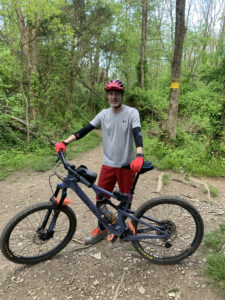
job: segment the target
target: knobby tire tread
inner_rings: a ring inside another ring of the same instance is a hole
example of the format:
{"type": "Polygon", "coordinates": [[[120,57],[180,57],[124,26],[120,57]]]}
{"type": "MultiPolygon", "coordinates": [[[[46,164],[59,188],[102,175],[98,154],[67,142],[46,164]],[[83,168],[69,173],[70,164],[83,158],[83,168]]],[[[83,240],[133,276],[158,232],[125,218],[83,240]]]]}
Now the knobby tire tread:
{"type": "Polygon", "coordinates": [[[50,202],[44,202],[35,204],[17,213],[7,224],[3,230],[0,241],[0,247],[3,254],[7,259],[15,263],[24,264],[33,264],[45,261],[49,259],[56,254],[62,250],[69,243],[73,236],[76,230],[77,221],[76,216],[74,212],[71,208],[67,206],[63,206],[61,210],[68,217],[70,226],[67,234],[65,238],[55,247],[42,255],[38,256],[30,257],[17,256],[15,252],[15,254],[10,250],[9,245],[10,236],[17,224],[25,218],[30,215],[36,212],[50,208],[53,208],[53,204],[50,202]]]}
{"type": "MultiPolygon", "coordinates": [[[[165,204],[171,204],[177,205],[188,211],[192,216],[195,222],[196,226],[196,230],[195,237],[189,249],[183,252],[179,256],[166,257],[158,258],[151,255],[151,258],[143,254],[143,249],[138,240],[132,241],[132,243],[137,252],[139,252],[144,258],[149,259],[152,263],[161,264],[175,264],[181,261],[194,253],[197,249],[201,243],[204,233],[204,224],[201,216],[196,208],[191,204],[185,200],[178,197],[172,196],[161,196],[149,200],[142,204],[135,213],[135,217],[140,218],[146,212],[154,207],[158,205],[165,204]]],[[[139,223],[133,220],[133,224],[136,230],[139,223]]]]}

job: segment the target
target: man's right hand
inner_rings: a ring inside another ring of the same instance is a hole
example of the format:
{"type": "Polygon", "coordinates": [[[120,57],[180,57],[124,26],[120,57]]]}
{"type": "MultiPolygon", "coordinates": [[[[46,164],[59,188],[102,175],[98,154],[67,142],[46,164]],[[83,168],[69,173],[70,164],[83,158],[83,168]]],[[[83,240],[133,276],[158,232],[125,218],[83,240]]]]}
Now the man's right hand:
{"type": "Polygon", "coordinates": [[[64,153],[66,149],[66,145],[68,145],[64,142],[60,142],[56,144],[55,145],[55,149],[58,154],[61,149],[63,152],[64,153]]]}

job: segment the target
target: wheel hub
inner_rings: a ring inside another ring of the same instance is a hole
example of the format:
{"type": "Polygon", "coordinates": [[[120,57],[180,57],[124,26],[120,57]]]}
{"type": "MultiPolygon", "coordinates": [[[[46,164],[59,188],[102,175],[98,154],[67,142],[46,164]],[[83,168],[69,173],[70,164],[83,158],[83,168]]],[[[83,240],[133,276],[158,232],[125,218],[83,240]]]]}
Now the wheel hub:
{"type": "Polygon", "coordinates": [[[172,244],[171,242],[175,240],[177,236],[177,232],[175,223],[169,220],[164,220],[160,222],[162,223],[161,224],[163,228],[163,230],[167,231],[168,235],[164,240],[166,241],[165,243],[165,247],[168,248],[169,248],[173,245],[172,244]]]}
{"type": "Polygon", "coordinates": [[[53,237],[54,232],[50,232],[45,229],[40,229],[42,230],[38,230],[34,236],[33,240],[35,244],[39,244],[37,245],[43,244],[49,240],[49,239],[53,237]]]}

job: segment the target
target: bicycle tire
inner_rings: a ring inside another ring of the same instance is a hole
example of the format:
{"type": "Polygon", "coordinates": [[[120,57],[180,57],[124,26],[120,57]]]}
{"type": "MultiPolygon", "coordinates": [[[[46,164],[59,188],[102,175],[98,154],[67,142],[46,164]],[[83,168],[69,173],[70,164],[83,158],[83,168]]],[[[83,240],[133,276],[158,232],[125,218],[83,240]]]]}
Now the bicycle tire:
{"type": "MultiPolygon", "coordinates": [[[[63,249],[71,240],[76,230],[77,221],[76,216],[72,209],[67,206],[63,206],[60,211],[54,230],[54,236],[46,241],[40,240],[37,230],[48,210],[51,209],[51,215],[55,208],[51,202],[43,202],[31,206],[21,211],[10,220],[3,230],[0,241],[0,247],[3,254],[7,259],[15,263],[24,264],[33,264],[45,261],[49,259],[63,249]]],[[[48,218],[50,222],[52,218],[48,218]]],[[[48,223],[46,229],[48,226],[51,223],[48,223]]]]}
{"type": "MultiPolygon", "coordinates": [[[[168,239],[145,239],[132,241],[134,248],[145,258],[156,264],[176,264],[194,253],[201,243],[204,232],[204,224],[201,216],[195,207],[185,200],[177,197],[169,196],[162,196],[160,197],[154,198],[144,203],[138,209],[135,214],[135,217],[142,219],[146,216],[150,217],[164,223],[166,222],[170,229],[170,235],[168,239]]],[[[132,221],[135,231],[135,235],[140,234],[150,229],[146,226],[137,221],[132,221]]],[[[156,223],[152,221],[148,221],[151,225],[156,226],[156,223]]],[[[151,234],[159,234],[155,229],[151,234]]],[[[145,222],[147,222],[145,218],[145,222]]]]}

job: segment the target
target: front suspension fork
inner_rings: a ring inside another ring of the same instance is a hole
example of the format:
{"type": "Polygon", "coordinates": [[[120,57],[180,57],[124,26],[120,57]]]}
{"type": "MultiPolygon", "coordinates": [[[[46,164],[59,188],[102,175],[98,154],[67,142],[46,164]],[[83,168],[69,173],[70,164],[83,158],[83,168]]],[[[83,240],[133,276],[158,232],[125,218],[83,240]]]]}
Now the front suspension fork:
{"type": "Polygon", "coordinates": [[[44,217],[43,221],[41,225],[38,229],[37,232],[41,233],[41,231],[43,235],[44,228],[45,229],[51,215],[52,211],[54,212],[52,219],[47,230],[44,235],[45,235],[44,239],[47,239],[53,237],[54,232],[53,230],[55,226],[57,219],[64,201],[67,195],[67,189],[62,189],[62,188],[62,184],[60,183],[59,185],[58,183],[55,191],[53,195],[50,199],[53,205],[52,208],[49,208],[44,217]],[[59,202],[56,206],[56,199],[61,189],[63,190],[62,191],[61,197],[59,202]]]}

